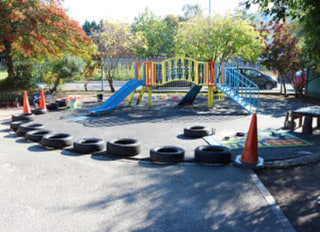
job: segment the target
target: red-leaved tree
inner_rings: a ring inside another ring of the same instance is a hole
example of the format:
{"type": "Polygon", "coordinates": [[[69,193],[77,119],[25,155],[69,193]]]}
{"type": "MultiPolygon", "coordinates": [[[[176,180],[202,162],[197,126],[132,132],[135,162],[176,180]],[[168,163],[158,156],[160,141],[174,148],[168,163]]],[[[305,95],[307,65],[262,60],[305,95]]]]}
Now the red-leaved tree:
{"type": "Polygon", "coordinates": [[[284,92],[284,95],[286,95],[286,89],[285,85],[286,81],[290,82],[293,86],[296,92],[296,96],[302,94],[302,90],[304,86],[305,81],[297,79],[296,72],[304,69],[305,62],[303,60],[303,51],[299,45],[300,41],[297,35],[297,32],[293,24],[287,24],[284,22],[270,22],[267,24],[261,21],[260,29],[261,35],[263,35],[265,39],[266,47],[263,53],[262,58],[263,59],[262,63],[274,71],[278,72],[284,92]]]}
{"type": "Polygon", "coordinates": [[[7,66],[8,76],[8,83],[13,83],[15,78],[14,67],[14,59],[15,55],[21,55],[25,57],[38,57],[59,56],[66,52],[73,55],[80,54],[86,51],[86,46],[90,44],[90,40],[85,34],[77,22],[70,19],[62,8],[60,0],[4,0],[0,2],[0,52],[4,52],[7,66]]]}

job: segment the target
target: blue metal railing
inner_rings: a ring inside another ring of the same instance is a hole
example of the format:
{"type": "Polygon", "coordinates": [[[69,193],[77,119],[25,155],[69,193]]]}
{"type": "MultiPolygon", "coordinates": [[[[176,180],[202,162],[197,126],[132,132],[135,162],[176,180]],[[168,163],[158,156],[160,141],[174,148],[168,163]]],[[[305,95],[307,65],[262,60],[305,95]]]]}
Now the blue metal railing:
{"type": "Polygon", "coordinates": [[[258,112],[260,102],[259,97],[260,99],[260,94],[259,87],[254,83],[236,70],[235,68],[231,67],[226,64],[223,65],[216,63],[216,73],[215,84],[217,88],[218,88],[240,105],[243,108],[249,112],[253,111],[258,112]]]}

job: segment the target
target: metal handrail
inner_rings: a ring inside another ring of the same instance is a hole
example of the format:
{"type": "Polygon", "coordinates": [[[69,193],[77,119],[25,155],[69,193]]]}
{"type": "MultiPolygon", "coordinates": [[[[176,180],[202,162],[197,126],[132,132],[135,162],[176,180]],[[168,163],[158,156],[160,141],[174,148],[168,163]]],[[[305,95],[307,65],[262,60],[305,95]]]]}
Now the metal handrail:
{"type": "Polygon", "coordinates": [[[222,65],[217,63],[216,66],[216,85],[218,85],[226,87],[224,91],[225,91],[228,96],[232,98],[241,105],[247,110],[251,111],[253,110],[258,111],[260,103],[260,90],[258,86],[234,68],[229,66],[226,64],[222,65]]]}

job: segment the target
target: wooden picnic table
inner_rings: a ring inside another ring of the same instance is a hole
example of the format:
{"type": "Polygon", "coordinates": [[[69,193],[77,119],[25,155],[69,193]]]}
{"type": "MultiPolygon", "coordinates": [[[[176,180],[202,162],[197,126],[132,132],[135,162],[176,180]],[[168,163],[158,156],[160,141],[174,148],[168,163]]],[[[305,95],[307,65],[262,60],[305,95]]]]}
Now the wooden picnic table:
{"type": "MultiPolygon", "coordinates": [[[[317,118],[317,129],[320,129],[320,106],[314,106],[310,107],[307,107],[298,109],[291,112],[291,122],[294,122],[295,119],[299,119],[299,126],[297,127],[301,127],[302,126],[302,133],[307,134],[312,134],[313,132],[313,127],[312,125],[313,121],[313,117],[317,118]],[[302,120],[303,120],[303,124],[302,125],[302,120]]],[[[292,123],[290,129],[293,130],[295,129],[295,123],[292,123]]]]}

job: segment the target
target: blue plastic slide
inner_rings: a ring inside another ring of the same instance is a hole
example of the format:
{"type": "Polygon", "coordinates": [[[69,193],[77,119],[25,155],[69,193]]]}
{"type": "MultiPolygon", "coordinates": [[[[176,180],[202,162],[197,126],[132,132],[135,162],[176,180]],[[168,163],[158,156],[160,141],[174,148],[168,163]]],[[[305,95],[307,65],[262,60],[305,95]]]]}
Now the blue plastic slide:
{"type": "Polygon", "coordinates": [[[128,96],[138,87],[144,85],[144,81],[142,80],[136,81],[138,80],[132,79],[130,80],[118,90],[109,98],[104,102],[103,102],[102,106],[94,108],[88,109],[88,111],[92,114],[98,114],[98,115],[102,113],[107,112],[113,109],[128,96]]]}
{"type": "Polygon", "coordinates": [[[179,103],[178,105],[192,104],[196,97],[200,91],[202,87],[203,86],[199,86],[195,85],[194,86],[190,88],[190,89],[186,95],[184,97],[179,103]]]}

